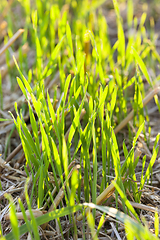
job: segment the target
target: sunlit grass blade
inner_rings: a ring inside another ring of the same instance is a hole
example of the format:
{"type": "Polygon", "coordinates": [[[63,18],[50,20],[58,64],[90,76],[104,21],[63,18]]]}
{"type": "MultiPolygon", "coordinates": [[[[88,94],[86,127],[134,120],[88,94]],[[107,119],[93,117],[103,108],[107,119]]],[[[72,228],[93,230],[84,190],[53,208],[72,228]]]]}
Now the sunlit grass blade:
{"type": "MultiPolygon", "coordinates": [[[[12,114],[10,115],[13,117],[15,125],[20,136],[22,143],[23,148],[26,158],[26,163],[29,164],[29,165],[32,171],[31,163],[31,161],[38,170],[39,162],[39,157],[40,157],[38,152],[35,147],[34,142],[28,130],[24,124],[23,122],[23,126],[27,134],[28,137],[32,139],[31,141],[31,145],[29,142],[26,138],[23,132],[22,131],[21,126],[22,128],[22,122],[18,113],[18,111],[17,114],[17,122],[16,120],[12,114]],[[33,153],[33,149],[36,151],[34,152],[38,154],[38,158],[34,158],[36,157],[31,153],[33,153]],[[31,146],[32,144],[32,148],[31,146]]],[[[17,109],[15,110],[17,111],[17,109]]]]}
{"type": "Polygon", "coordinates": [[[71,60],[74,70],[74,72],[76,72],[76,68],[74,56],[73,52],[73,48],[72,37],[71,30],[69,25],[67,22],[66,27],[66,35],[68,43],[70,54],[71,60]]]}
{"type": "Polygon", "coordinates": [[[29,107],[30,121],[31,121],[32,129],[36,145],[39,152],[40,152],[40,147],[39,136],[38,132],[37,123],[35,119],[35,117],[32,110],[30,106],[29,107]]]}
{"type": "MultiPolygon", "coordinates": [[[[98,105],[100,105],[98,113],[99,113],[99,117],[101,122],[101,126],[102,142],[102,166],[103,164],[102,172],[102,176],[103,176],[101,184],[101,191],[103,191],[106,186],[106,139],[104,125],[104,106],[105,98],[103,100],[104,95],[105,96],[106,88],[108,92],[108,88],[106,87],[103,93],[102,87],[101,86],[100,91],[100,95],[99,100],[100,104],[98,105]]],[[[107,93],[106,94],[107,96],[107,93]]]]}
{"type": "Polygon", "coordinates": [[[128,0],[127,3],[127,23],[129,28],[133,27],[132,26],[133,20],[133,10],[134,12],[133,0],[128,0]]]}
{"type": "Polygon", "coordinates": [[[27,95],[26,90],[21,80],[19,80],[21,79],[17,77],[17,81],[22,92],[26,98],[27,100],[27,95]]]}
{"type": "Polygon", "coordinates": [[[142,224],[139,224],[139,222],[134,220],[134,219],[130,217],[122,212],[121,212],[114,208],[104,206],[100,206],[90,203],[86,203],[83,205],[88,206],[91,208],[95,208],[100,211],[104,213],[106,213],[114,218],[115,218],[120,221],[124,223],[125,225],[126,234],[128,231],[128,229],[133,233],[132,236],[136,237],[138,239],[149,239],[158,240],[158,238],[150,232],[148,228],[143,226],[142,224]],[[130,227],[128,228],[128,224],[130,227]]]}
{"type": "Polygon", "coordinates": [[[159,219],[158,212],[155,212],[155,224],[154,222],[155,228],[155,234],[158,238],[159,234],[159,219]]]}
{"type": "Polygon", "coordinates": [[[118,32],[118,39],[119,43],[118,48],[118,63],[122,65],[122,69],[125,65],[125,38],[123,29],[122,20],[121,15],[120,17],[120,12],[117,0],[113,0],[114,7],[116,14],[117,18],[118,32]]]}
{"type": "Polygon", "coordinates": [[[151,158],[147,169],[144,177],[143,180],[141,179],[140,189],[143,189],[143,187],[145,183],[146,180],[149,180],[151,171],[154,163],[155,163],[156,158],[158,153],[159,147],[157,144],[160,137],[160,135],[158,134],[155,141],[153,149],[153,153],[151,158]]]}
{"type": "MultiPolygon", "coordinates": [[[[29,93],[33,92],[31,86],[30,85],[21,71],[16,60],[14,56],[13,57],[14,61],[20,75],[23,83],[25,87],[28,91],[29,93]]],[[[22,86],[22,84],[19,78],[17,78],[18,84],[19,82],[22,86]]],[[[25,91],[22,91],[24,95],[24,93],[25,91]]],[[[23,90],[23,88],[21,89],[23,90]]],[[[26,94],[25,95],[26,97],[26,94]]]]}
{"type": "Polygon", "coordinates": [[[13,236],[15,240],[19,240],[20,234],[18,225],[18,221],[16,213],[16,209],[12,198],[10,195],[6,195],[6,199],[7,197],[10,203],[10,220],[12,228],[13,234],[13,236]]]}
{"type": "Polygon", "coordinates": [[[23,205],[21,199],[19,199],[19,206],[20,204],[21,211],[23,215],[24,220],[26,224],[28,230],[32,237],[32,230],[29,220],[28,221],[27,217],[24,206],[23,205]]]}
{"type": "Polygon", "coordinates": [[[51,56],[47,64],[42,73],[42,77],[46,76],[47,73],[49,69],[55,60],[60,51],[61,48],[64,40],[65,38],[65,36],[62,37],[62,38],[56,46],[51,54],[51,56]]]}
{"type": "Polygon", "coordinates": [[[135,49],[132,47],[132,51],[135,58],[135,60],[138,64],[142,72],[146,78],[146,79],[152,88],[153,86],[152,81],[150,77],[146,67],[142,59],[135,49]]]}
{"type": "Polygon", "coordinates": [[[94,218],[91,212],[88,212],[87,215],[87,221],[89,226],[91,230],[92,239],[94,240],[98,240],[98,239],[95,229],[95,216],[94,218]]]}
{"type": "MultiPolygon", "coordinates": [[[[95,203],[96,203],[97,191],[97,153],[96,138],[95,130],[94,121],[92,124],[92,128],[93,144],[93,176],[92,191],[92,202],[95,203]]],[[[95,219],[96,213],[93,209],[93,216],[95,219]]]]}
{"type": "Polygon", "coordinates": [[[38,229],[38,225],[36,221],[36,217],[35,219],[34,215],[32,211],[31,204],[28,194],[27,189],[28,181],[29,183],[29,177],[26,181],[25,186],[25,196],[28,208],[30,215],[32,227],[32,230],[34,234],[34,237],[38,240],[40,240],[40,238],[38,229]]]}
{"type": "Polygon", "coordinates": [[[44,183],[45,185],[44,176],[44,168],[43,164],[41,164],[40,169],[39,179],[38,184],[38,193],[37,204],[38,208],[42,207],[43,203],[44,195],[44,186],[45,188],[44,183]]]}
{"type": "Polygon", "coordinates": [[[113,184],[117,190],[121,197],[125,203],[125,204],[129,210],[133,213],[137,220],[140,222],[139,218],[136,212],[128,200],[126,196],[123,191],[122,191],[118,185],[114,180],[113,183],[113,184]]]}
{"type": "MultiPolygon", "coordinates": [[[[76,129],[80,123],[79,121],[83,106],[85,99],[85,94],[84,96],[79,107],[79,108],[75,114],[74,118],[72,122],[72,125],[71,125],[69,134],[67,143],[67,147],[70,148],[71,144],[71,142],[75,133],[76,129]]],[[[86,88],[84,91],[86,92],[86,88]]],[[[87,88],[87,86],[84,87],[87,88]]]]}
{"type": "MultiPolygon", "coordinates": [[[[35,219],[37,227],[38,226],[39,226],[45,223],[60,217],[66,216],[70,214],[71,212],[73,213],[77,211],[82,210],[83,206],[84,205],[78,204],[80,205],[70,206],[65,208],[57,209],[52,212],[45,214],[42,216],[35,219]]],[[[28,229],[26,224],[25,224],[20,227],[19,226],[19,230],[20,236],[25,233],[28,232],[28,229]]],[[[10,233],[5,236],[6,240],[13,240],[13,232],[10,233]]],[[[29,222],[30,226],[32,229],[32,231],[34,226],[30,223],[32,222],[29,222]]],[[[36,230],[38,229],[36,226],[36,230]]],[[[39,238],[40,237],[36,238],[39,239],[39,238]]]]}

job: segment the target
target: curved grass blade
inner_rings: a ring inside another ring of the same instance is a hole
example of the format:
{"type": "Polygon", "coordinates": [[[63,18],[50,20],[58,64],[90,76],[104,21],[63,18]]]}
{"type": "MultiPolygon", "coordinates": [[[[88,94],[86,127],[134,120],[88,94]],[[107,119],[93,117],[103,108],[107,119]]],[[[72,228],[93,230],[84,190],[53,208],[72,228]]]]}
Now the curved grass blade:
{"type": "Polygon", "coordinates": [[[160,239],[158,238],[149,231],[148,228],[143,226],[143,225],[136,221],[132,218],[122,212],[117,210],[117,209],[110,207],[96,205],[92,203],[86,203],[82,205],[92,208],[91,209],[95,208],[100,211],[107,214],[112,217],[115,218],[125,224],[125,228],[128,233],[128,225],[130,225],[130,230],[137,239],[144,239],[152,240],[156,240],[160,239]]]}
{"type": "MultiPolygon", "coordinates": [[[[53,211],[43,215],[44,216],[41,216],[35,219],[38,226],[39,226],[45,223],[55,219],[61,217],[68,215],[71,213],[73,213],[83,209],[83,205],[79,204],[80,205],[70,206],[65,208],[57,209],[53,211]]],[[[28,232],[28,229],[26,224],[25,224],[20,227],[19,226],[19,230],[20,236],[25,233],[28,232]]],[[[5,236],[6,240],[14,240],[14,238],[13,231],[11,232],[5,236]]],[[[32,228],[31,222],[28,222],[31,228],[32,228]]]]}
{"type": "Polygon", "coordinates": [[[135,56],[135,59],[139,66],[142,72],[146,78],[151,87],[153,87],[153,84],[148,72],[146,67],[142,59],[139,55],[137,51],[132,47],[134,58],[135,56]]]}

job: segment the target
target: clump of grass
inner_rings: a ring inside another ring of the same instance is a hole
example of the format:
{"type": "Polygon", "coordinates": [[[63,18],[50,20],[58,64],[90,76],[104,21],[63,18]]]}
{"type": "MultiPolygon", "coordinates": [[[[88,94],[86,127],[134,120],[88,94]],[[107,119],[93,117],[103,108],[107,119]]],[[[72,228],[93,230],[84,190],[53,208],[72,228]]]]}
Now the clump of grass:
{"type": "MultiPolygon", "coordinates": [[[[19,63],[14,59],[18,72],[17,82],[26,100],[30,124],[30,128],[25,121],[24,112],[15,102],[16,116],[11,113],[13,119],[20,138],[23,149],[25,162],[24,168],[27,176],[27,180],[24,191],[27,208],[20,198],[18,204],[22,213],[21,217],[25,222],[22,226],[18,226],[18,216],[12,198],[8,196],[10,204],[10,217],[12,232],[6,235],[4,239],[19,239],[22,234],[29,232],[32,238],[40,239],[38,225],[44,230],[48,222],[57,219],[54,223],[58,228],[62,239],[65,239],[64,228],[61,219],[65,216],[69,225],[69,236],[78,239],[79,229],[79,222],[83,220],[81,234],[84,240],[90,235],[94,239],[98,239],[100,231],[105,221],[105,214],[109,215],[123,223],[125,227],[127,239],[152,239],[158,239],[158,218],[156,212],[155,230],[156,236],[150,233],[147,227],[143,226],[139,215],[130,202],[131,199],[140,204],[143,187],[150,178],[158,152],[159,133],[156,137],[150,162],[145,173],[146,161],[146,155],[142,160],[142,170],[139,188],[136,172],[136,167],[140,160],[141,152],[137,146],[137,140],[142,132],[147,139],[147,130],[145,126],[145,120],[149,121],[149,116],[144,114],[144,107],[154,96],[157,106],[159,107],[157,96],[159,88],[153,89],[155,83],[150,77],[147,69],[148,59],[148,53],[154,56],[154,61],[160,61],[154,45],[154,39],[149,41],[144,25],[146,14],[142,14],[139,25],[137,18],[133,16],[133,0],[128,0],[127,4],[128,13],[127,17],[128,39],[126,40],[118,2],[113,0],[113,4],[117,23],[117,40],[113,45],[109,36],[108,26],[105,18],[102,13],[102,9],[95,11],[100,5],[95,0],[90,7],[87,1],[72,1],[53,3],[38,0],[35,5],[28,0],[21,2],[26,18],[22,42],[29,41],[31,46],[35,51],[35,61],[32,72],[26,67],[22,68],[23,62],[19,63]],[[124,140],[122,145],[118,140],[117,134],[124,126],[130,137],[129,150],[124,140]],[[145,86],[142,76],[148,83],[147,87],[155,90],[146,96],[145,86]],[[95,224],[97,210],[102,213],[97,229],[95,224]],[[38,213],[41,208],[45,211],[38,218],[33,209],[35,203],[38,213]],[[134,134],[128,123],[133,117],[133,127],[138,130],[134,134]],[[32,187],[29,195],[27,188],[27,181],[32,181],[32,187]],[[102,205],[111,197],[114,197],[107,208],[102,205]],[[123,151],[124,161],[122,165],[121,161],[120,150],[123,151]],[[132,85],[134,88],[129,99],[129,89],[132,85]],[[120,204],[124,213],[116,210],[120,204]],[[84,224],[87,216],[88,227],[84,224]],[[128,107],[133,109],[129,114],[128,107]],[[128,190],[133,193],[128,195],[128,190]],[[24,211],[28,209],[28,214],[24,211]]],[[[7,162],[11,159],[12,155],[7,157],[7,162]]],[[[4,219],[9,219],[7,214],[4,219]]],[[[12,24],[9,31],[12,32],[12,24]]]]}

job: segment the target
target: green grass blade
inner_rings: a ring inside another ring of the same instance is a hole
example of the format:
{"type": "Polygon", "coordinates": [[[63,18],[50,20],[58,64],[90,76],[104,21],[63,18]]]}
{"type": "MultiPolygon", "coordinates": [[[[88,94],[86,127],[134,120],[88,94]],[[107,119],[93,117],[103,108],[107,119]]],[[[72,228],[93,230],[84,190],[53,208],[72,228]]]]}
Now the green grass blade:
{"type": "MultiPolygon", "coordinates": [[[[83,206],[84,205],[78,204],[80,205],[70,206],[65,208],[57,209],[52,212],[45,214],[42,216],[35,219],[37,226],[39,226],[45,223],[55,219],[58,218],[69,215],[72,211],[72,213],[76,212],[80,210],[82,210],[83,206]]],[[[20,236],[25,233],[28,232],[28,229],[26,224],[25,224],[20,227],[19,226],[19,230],[20,236]]],[[[14,238],[13,232],[10,233],[5,236],[6,240],[13,240],[14,238]]],[[[31,225],[31,222],[29,222],[31,228],[33,229],[34,226],[31,225]]],[[[36,238],[39,239],[39,238],[40,237],[36,238]]]]}
{"type": "Polygon", "coordinates": [[[127,227],[129,222],[130,226],[130,228],[129,228],[137,239],[149,239],[158,240],[158,238],[150,232],[148,228],[143,226],[142,224],[139,224],[139,222],[134,220],[134,219],[130,217],[122,212],[121,212],[114,208],[108,207],[99,206],[92,203],[85,203],[84,205],[89,207],[92,208],[90,209],[95,208],[100,211],[107,214],[116,219],[120,221],[125,224],[126,233],[127,231],[128,233],[127,227]]]}
{"type": "Polygon", "coordinates": [[[138,64],[142,72],[146,78],[146,79],[152,88],[153,86],[152,81],[150,77],[146,67],[142,59],[136,50],[132,47],[134,58],[135,56],[135,60],[138,64]]]}
{"type": "Polygon", "coordinates": [[[12,198],[10,195],[6,194],[5,197],[6,195],[6,199],[7,197],[10,203],[10,220],[12,228],[13,234],[13,236],[15,240],[19,240],[20,236],[19,228],[18,225],[18,221],[16,213],[16,209],[12,198]]]}

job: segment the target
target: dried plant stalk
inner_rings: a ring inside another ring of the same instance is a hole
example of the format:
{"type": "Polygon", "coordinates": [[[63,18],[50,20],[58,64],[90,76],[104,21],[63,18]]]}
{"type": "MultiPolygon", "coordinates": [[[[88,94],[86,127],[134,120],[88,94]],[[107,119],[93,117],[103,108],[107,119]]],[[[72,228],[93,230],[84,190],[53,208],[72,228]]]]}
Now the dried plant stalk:
{"type": "MultiPolygon", "coordinates": [[[[32,209],[32,212],[35,218],[39,217],[46,213],[46,211],[42,211],[39,209],[32,209]]],[[[22,212],[18,212],[19,213],[16,213],[18,221],[19,220],[24,220],[23,213],[22,212]]],[[[28,220],[31,220],[30,215],[30,214],[29,210],[25,210],[27,211],[25,212],[28,220]]],[[[10,218],[10,214],[9,213],[5,215],[4,214],[4,219],[7,220],[11,219],[10,218]]]]}
{"type": "MultiPolygon", "coordinates": [[[[1,75],[2,79],[5,77],[8,72],[8,67],[6,64],[0,68],[1,75]]],[[[27,43],[23,45],[22,48],[22,54],[24,54],[28,53],[29,49],[28,43],[27,43]]],[[[13,54],[17,62],[19,59],[19,53],[17,50],[17,52],[13,54]]],[[[15,65],[15,63],[13,59],[11,59],[9,64],[11,68],[15,65]]]]}
{"type": "Polygon", "coordinates": [[[18,37],[19,39],[20,35],[24,32],[24,29],[19,29],[8,42],[0,51],[0,57],[9,47],[10,46],[11,46],[18,37]]]}
{"type": "MultiPolygon", "coordinates": [[[[134,110],[132,110],[124,120],[114,129],[115,134],[116,134],[123,128],[124,128],[125,125],[133,118],[134,114],[134,110]]],[[[149,93],[143,100],[143,107],[149,103],[147,102],[150,102],[153,97],[160,92],[160,87],[158,87],[156,88],[149,93]]]]}

